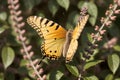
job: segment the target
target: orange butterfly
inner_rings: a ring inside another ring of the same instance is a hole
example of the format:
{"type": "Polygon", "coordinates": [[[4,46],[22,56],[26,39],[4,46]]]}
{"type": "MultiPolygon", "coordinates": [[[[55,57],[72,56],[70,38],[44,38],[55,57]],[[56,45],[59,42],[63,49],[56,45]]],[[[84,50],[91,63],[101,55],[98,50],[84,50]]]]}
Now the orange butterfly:
{"type": "Polygon", "coordinates": [[[35,16],[31,16],[27,18],[28,25],[29,23],[37,32],[40,36],[40,37],[44,39],[44,41],[43,41],[41,46],[41,50],[44,56],[49,58],[53,60],[58,59],[62,54],[64,58],[65,57],[66,58],[66,62],[67,62],[71,61],[76,51],[78,46],[78,42],[77,40],[79,37],[89,17],[89,15],[84,15],[86,16],[82,16],[80,20],[77,24],[74,30],[70,30],[72,29],[68,30],[68,31],[61,26],[54,22],[45,18],[35,16]]]}

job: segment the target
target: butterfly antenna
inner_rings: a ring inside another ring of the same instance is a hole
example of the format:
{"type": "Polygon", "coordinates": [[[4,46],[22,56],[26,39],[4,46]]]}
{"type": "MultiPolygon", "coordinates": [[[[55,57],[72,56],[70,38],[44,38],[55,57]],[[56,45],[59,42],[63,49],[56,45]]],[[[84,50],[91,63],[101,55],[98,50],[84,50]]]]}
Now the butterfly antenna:
{"type": "Polygon", "coordinates": [[[44,60],[46,56],[42,56],[42,58],[38,64],[39,66],[43,60],[43,58],[44,60]]]}

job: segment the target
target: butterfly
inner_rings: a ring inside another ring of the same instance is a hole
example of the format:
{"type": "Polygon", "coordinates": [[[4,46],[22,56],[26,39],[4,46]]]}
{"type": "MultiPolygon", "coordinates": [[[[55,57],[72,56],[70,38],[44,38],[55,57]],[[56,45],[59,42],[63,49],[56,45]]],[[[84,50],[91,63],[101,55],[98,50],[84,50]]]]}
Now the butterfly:
{"type": "Polygon", "coordinates": [[[83,15],[78,22],[74,30],[70,29],[68,31],[65,29],[60,25],[52,21],[45,18],[35,16],[31,16],[27,18],[27,23],[33,27],[41,38],[43,38],[43,41],[41,45],[41,51],[45,57],[46,57],[52,60],[55,60],[59,58],[63,55],[63,57],[65,57],[66,62],[67,62],[71,61],[73,57],[76,52],[78,46],[78,42],[77,40],[79,37],[84,28],[85,25],[89,17],[89,15],[83,15]]]}

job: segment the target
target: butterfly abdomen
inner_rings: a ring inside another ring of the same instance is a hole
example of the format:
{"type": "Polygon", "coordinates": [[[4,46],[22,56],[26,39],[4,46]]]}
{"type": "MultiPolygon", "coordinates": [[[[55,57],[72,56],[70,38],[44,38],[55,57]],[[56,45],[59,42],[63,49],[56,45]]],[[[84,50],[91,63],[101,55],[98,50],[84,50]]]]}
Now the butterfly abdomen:
{"type": "Polygon", "coordinates": [[[63,46],[63,51],[62,54],[63,52],[63,57],[66,57],[66,54],[68,50],[72,37],[72,34],[73,30],[69,29],[71,30],[68,30],[67,34],[66,32],[66,38],[65,42],[63,46]]]}

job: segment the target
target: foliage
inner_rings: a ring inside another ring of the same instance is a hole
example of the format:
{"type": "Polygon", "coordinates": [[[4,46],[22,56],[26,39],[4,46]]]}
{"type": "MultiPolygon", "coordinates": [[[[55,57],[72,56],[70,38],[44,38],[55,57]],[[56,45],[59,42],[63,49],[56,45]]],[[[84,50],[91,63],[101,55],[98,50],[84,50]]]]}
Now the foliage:
{"type": "MultiPolygon", "coordinates": [[[[101,17],[104,16],[108,17],[105,12],[109,9],[109,5],[114,3],[115,0],[62,0],[1,0],[0,3],[0,80],[37,80],[35,79],[39,78],[42,80],[80,80],[81,78],[84,80],[120,80],[120,42],[119,38],[120,34],[120,27],[119,29],[120,22],[119,15],[114,15],[117,17],[115,21],[112,21],[111,25],[109,27],[105,27],[103,28],[107,31],[106,33],[102,35],[102,40],[92,44],[98,44],[98,47],[94,49],[94,52],[86,56],[84,53],[86,53],[85,49],[87,45],[90,49],[90,47],[87,43],[88,41],[91,42],[95,39],[94,38],[92,39],[90,34],[98,31],[94,31],[95,27],[94,28],[95,24],[99,25],[104,24],[100,20],[101,17]],[[73,29],[75,25],[76,25],[80,15],[80,11],[83,7],[87,7],[88,9],[88,14],[90,15],[89,19],[79,40],[79,46],[77,51],[73,59],[70,63],[65,63],[64,58],[57,60],[53,61],[48,59],[44,59],[40,65],[41,66],[33,66],[42,58],[42,54],[40,50],[40,47],[42,40],[38,35],[26,22],[27,17],[34,15],[45,17],[56,22],[61,25],[67,29],[73,29]],[[10,1],[14,1],[12,5],[10,1]]],[[[120,6],[120,1],[118,1],[118,5],[120,6]]],[[[120,7],[116,8],[119,9],[120,7]]]]}

